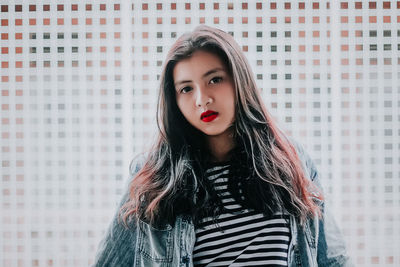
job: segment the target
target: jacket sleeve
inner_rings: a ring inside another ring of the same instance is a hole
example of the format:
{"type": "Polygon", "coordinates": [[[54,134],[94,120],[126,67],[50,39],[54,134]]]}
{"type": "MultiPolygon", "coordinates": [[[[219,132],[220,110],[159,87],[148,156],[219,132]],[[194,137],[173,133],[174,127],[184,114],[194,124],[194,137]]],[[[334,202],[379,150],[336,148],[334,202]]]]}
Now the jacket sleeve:
{"type": "MultiPolygon", "coordinates": [[[[347,254],[345,243],[341,232],[332,214],[326,201],[320,201],[322,216],[315,221],[316,238],[317,258],[318,266],[346,266],[354,266],[350,258],[347,254]]],[[[309,155],[299,143],[293,142],[298,152],[308,176],[322,193],[323,190],[320,179],[320,175],[313,161],[309,155]]]]}
{"type": "MultiPolygon", "coordinates": [[[[127,189],[124,193],[112,220],[107,229],[106,232],[98,246],[93,266],[97,267],[104,266],[110,267],[115,266],[132,266],[134,261],[136,238],[136,225],[132,222],[128,230],[124,225],[119,215],[119,211],[123,204],[125,204],[129,199],[129,186],[125,185],[127,189]]],[[[137,157],[131,161],[129,168],[129,176],[128,183],[132,180],[134,176],[140,169],[141,161],[137,157]]]]}

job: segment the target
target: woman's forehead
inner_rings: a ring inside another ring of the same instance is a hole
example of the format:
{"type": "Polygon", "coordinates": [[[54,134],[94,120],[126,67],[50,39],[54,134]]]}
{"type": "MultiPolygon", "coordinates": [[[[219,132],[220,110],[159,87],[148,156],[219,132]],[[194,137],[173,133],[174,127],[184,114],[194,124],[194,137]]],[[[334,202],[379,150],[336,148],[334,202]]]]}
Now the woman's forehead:
{"type": "Polygon", "coordinates": [[[213,53],[204,51],[197,51],[189,57],[179,61],[174,65],[173,74],[174,78],[178,80],[182,79],[191,78],[186,75],[192,76],[194,73],[201,76],[206,74],[212,70],[216,70],[223,71],[227,72],[227,67],[226,65],[219,56],[213,53]]]}

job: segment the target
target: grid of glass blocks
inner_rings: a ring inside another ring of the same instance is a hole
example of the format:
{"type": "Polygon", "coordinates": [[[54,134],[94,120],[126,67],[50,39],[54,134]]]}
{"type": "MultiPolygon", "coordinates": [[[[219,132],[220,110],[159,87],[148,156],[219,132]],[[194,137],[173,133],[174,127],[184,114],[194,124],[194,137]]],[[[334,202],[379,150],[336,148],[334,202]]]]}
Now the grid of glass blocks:
{"type": "Polygon", "coordinates": [[[0,22],[1,106],[0,266],[86,266],[92,262],[98,243],[115,211],[116,205],[127,184],[129,162],[134,155],[146,149],[156,132],[155,113],[159,79],[162,63],[171,44],[183,33],[203,24],[221,28],[234,36],[247,57],[267,107],[279,124],[287,133],[303,143],[318,166],[329,204],[342,230],[352,259],[359,266],[400,266],[400,179],[399,79],[400,1],[138,1],[45,1],[41,3],[1,2],[0,22]]]}

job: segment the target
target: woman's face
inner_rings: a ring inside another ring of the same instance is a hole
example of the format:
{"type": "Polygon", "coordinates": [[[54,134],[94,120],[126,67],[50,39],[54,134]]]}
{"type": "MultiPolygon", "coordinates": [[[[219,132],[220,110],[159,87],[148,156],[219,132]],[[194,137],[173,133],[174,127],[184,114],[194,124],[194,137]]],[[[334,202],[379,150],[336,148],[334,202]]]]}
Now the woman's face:
{"type": "Polygon", "coordinates": [[[227,68],[220,58],[213,53],[202,51],[195,51],[191,57],[180,61],[176,64],[173,70],[173,78],[175,86],[176,99],[178,107],[188,122],[193,126],[208,136],[221,136],[229,133],[230,127],[234,121],[235,117],[235,97],[234,82],[227,68]]]}

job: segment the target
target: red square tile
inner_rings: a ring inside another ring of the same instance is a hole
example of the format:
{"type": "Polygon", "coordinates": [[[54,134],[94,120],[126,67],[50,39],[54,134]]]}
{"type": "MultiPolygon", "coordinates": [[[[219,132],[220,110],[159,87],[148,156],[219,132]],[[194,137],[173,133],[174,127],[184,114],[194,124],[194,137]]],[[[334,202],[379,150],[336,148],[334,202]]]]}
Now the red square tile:
{"type": "Polygon", "coordinates": [[[376,2],[369,2],[369,9],[376,9],[376,2]]]}
{"type": "Polygon", "coordinates": [[[391,16],[383,16],[383,22],[386,23],[391,23],[391,16]]]}
{"type": "Polygon", "coordinates": [[[377,16],[369,16],[369,23],[377,23],[377,16]]]}

